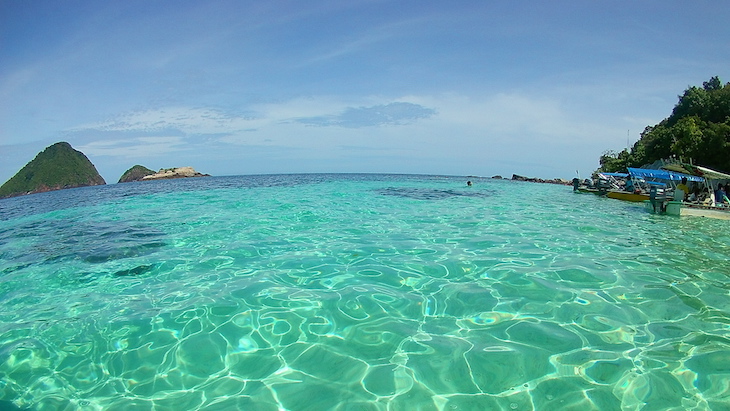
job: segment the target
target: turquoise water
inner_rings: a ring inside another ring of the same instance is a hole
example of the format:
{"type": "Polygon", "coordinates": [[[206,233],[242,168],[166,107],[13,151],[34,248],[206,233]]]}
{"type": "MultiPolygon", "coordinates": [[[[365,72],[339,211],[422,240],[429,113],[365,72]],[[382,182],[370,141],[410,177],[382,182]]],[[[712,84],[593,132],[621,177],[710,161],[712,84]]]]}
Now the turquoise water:
{"type": "Polygon", "coordinates": [[[283,175],[206,178],[123,184],[58,191],[0,201],[0,409],[81,410],[643,410],[730,409],[730,262],[728,221],[650,215],[637,205],[572,192],[570,187],[473,178],[473,188],[461,177],[366,175],[283,175]]]}

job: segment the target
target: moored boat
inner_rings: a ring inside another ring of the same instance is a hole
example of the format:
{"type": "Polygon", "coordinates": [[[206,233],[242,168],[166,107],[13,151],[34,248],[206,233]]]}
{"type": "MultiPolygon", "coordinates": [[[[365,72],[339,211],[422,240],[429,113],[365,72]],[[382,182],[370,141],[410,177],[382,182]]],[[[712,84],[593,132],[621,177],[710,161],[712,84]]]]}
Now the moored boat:
{"type": "Polygon", "coordinates": [[[649,195],[642,192],[636,193],[638,192],[631,192],[619,190],[611,190],[607,192],[606,197],[625,201],[636,202],[642,202],[650,199],[649,195]]]}
{"type": "Polygon", "coordinates": [[[644,203],[646,209],[652,213],[669,215],[674,216],[687,216],[702,217],[726,220],[730,220],[730,208],[707,205],[694,204],[677,201],[668,201],[663,203],[646,200],[644,203]]]}
{"type": "Polygon", "coordinates": [[[702,206],[689,204],[685,204],[680,210],[680,216],[692,216],[713,218],[726,220],[730,220],[730,209],[725,207],[709,206],[702,206]]]}
{"type": "Polygon", "coordinates": [[[581,187],[574,189],[575,194],[576,193],[587,193],[592,194],[601,195],[605,193],[605,190],[601,190],[593,188],[581,187]]]}
{"type": "MultiPolygon", "coordinates": [[[[644,202],[647,209],[651,212],[677,216],[691,216],[730,220],[730,206],[715,194],[713,189],[721,180],[727,184],[730,179],[730,175],[703,167],[699,166],[676,164],[669,164],[662,166],[665,170],[651,170],[652,177],[667,180],[674,180],[678,177],[682,177],[693,183],[694,189],[690,188],[690,193],[682,198],[688,201],[679,201],[683,196],[676,197],[676,187],[675,185],[675,198],[664,196],[655,196],[644,202]],[[695,175],[680,174],[679,170],[691,170],[695,175]]],[[[648,173],[645,169],[642,173],[648,173]]]]}

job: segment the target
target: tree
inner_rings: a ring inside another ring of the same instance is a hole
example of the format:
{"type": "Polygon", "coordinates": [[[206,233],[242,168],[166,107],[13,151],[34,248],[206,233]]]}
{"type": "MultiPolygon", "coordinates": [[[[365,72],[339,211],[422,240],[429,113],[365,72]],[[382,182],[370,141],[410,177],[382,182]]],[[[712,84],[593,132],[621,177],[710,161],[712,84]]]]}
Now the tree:
{"type": "Polygon", "coordinates": [[[640,167],[662,159],[673,157],[680,157],[688,160],[692,159],[694,163],[720,170],[730,170],[730,83],[723,85],[719,77],[715,76],[704,82],[702,88],[694,86],[688,87],[681,96],[669,116],[654,126],[647,126],[641,134],[641,138],[636,142],[629,152],[605,152],[601,155],[599,171],[625,171],[625,167],[640,167]]]}
{"type": "Polygon", "coordinates": [[[707,91],[714,91],[718,90],[722,88],[722,84],[718,76],[714,76],[708,81],[707,82],[703,82],[703,88],[707,91]]]}
{"type": "Polygon", "coordinates": [[[650,163],[662,158],[670,157],[673,154],[671,149],[674,141],[671,129],[667,126],[666,122],[663,122],[649,130],[649,132],[642,133],[641,140],[642,145],[644,146],[645,156],[642,160],[645,163],[650,163]]]}
{"type": "Polygon", "coordinates": [[[711,168],[722,170],[730,170],[730,138],[730,124],[726,123],[710,123],[705,130],[703,130],[704,139],[703,154],[697,158],[702,159],[702,163],[711,168]]]}
{"type": "Polygon", "coordinates": [[[629,157],[629,153],[626,149],[620,152],[610,151],[604,152],[598,161],[601,165],[597,171],[602,172],[622,172],[626,170],[627,165],[627,161],[629,157]]]}
{"type": "Polygon", "coordinates": [[[706,124],[696,116],[681,118],[669,131],[673,139],[671,147],[671,152],[675,155],[684,158],[698,158],[704,156],[704,140],[703,129],[706,128],[706,124]]]}
{"type": "Polygon", "coordinates": [[[703,89],[694,86],[687,89],[682,96],[679,96],[679,100],[672,113],[667,120],[669,126],[673,125],[683,117],[692,116],[705,117],[711,105],[711,101],[708,92],[704,89],[703,89]]]}

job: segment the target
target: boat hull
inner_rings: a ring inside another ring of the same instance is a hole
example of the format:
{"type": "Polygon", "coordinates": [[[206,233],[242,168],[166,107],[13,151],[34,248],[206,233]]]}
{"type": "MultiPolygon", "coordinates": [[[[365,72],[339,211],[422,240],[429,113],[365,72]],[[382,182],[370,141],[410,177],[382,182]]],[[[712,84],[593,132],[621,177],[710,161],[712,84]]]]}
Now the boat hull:
{"type": "Polygon", "coordinates": [[[574,193],[584,194],[587,193],[592,194],[601,195],[605,193],[605,191],[601,191],[597,189],[581,187],[580,188],[574,189],[574,193]]]}
{"type": "Polygon", "coordinates": [[[669,201],[662,205],[659,201],[654,204],[649,200],[645,200],[644,203],[646,209],[653,213],[677,216],[689,216],[711,218],[715,219],[730,220],[730,208],[726,208],[707,206],[703,206],[691,204],[687,204],[677,201],[669,201]]]}
{"type": "Polygon", "coordinates": [[[609,191],[606,195],[607,197],[620,200],[634,202],[642,202],[650,199],[649,195],[645,194],[639,194],[630,192],[622,191],[609,191]]]}
{"type": "Polygon", "coordinates": [[[711,218],[727,220],[730,220],[730,209],[726,208],[712,207],[684,206],[681,210],[681,216],[688,216],[686,215],[694,216],[711,218]]]}

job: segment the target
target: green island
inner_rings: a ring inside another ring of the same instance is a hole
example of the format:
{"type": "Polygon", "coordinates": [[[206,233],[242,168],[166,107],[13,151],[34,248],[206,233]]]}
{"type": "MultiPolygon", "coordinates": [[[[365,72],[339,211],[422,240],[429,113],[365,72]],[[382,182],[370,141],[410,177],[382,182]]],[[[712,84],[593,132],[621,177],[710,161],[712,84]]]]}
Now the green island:
{"type": "Polygon", "coordinates": [[[107,184],[90,161],[83,153],[72,148],[68,142],[58,142],[46,148],[27,164],[17,173],[0,187],[0,198],[12,197],[21,195],[44,192],[68,188],[87,186],[102,185],[107,184]]]}
{"type": "MultiPolygon", "coordinates": [[[[0,187],[0,199],[30,194],[84,186],[102,185],[106,183],[89,159],[81,152],[72,148],[68,142],[59,142],[47,147],[10,179],[0,187]]],[[[135,165],[123,173],[117,183],[181,178],[211,176],[196,171],[191,167],[163,168],[156,172],[141,165],[135,165]]]]}
{"type": "Polygon", "coordinates": [[[155,174],[155,171],[141,165],[135,165],[124,172],[118,181],[118,183],[133,182],[142,180],[143,177],[155,174]]]}
{"type": "Polygon", "coordinates": [[[719,78],[715,75],[701,87],[691,86],[685,90],[669,116],[654,126],[647,126],[633,147],[619,152],[607,151],[600,158],[600,167],[596,172],[625,172],[628,167],[640,167],[662,159],[675,158],[713,169],[726,171],[730,170],[730,96],[730,82],[723,85],[719,78]]]}

